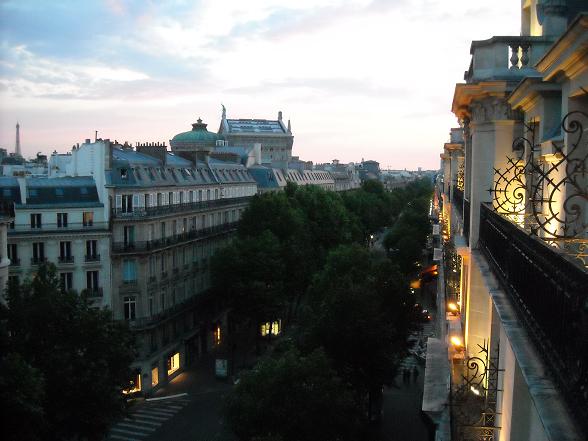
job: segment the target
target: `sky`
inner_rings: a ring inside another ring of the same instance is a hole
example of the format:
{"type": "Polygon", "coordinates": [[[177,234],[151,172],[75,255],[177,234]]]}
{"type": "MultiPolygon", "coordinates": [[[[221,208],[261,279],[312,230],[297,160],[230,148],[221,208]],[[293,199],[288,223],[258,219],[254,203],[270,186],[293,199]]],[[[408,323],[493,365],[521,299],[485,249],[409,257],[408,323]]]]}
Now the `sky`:
{"type": "Polygon", "coordinates": [[[380,162],[382,168],[436,169],[450,129],[458,123],[450,111],[455,83],[461,82],[470,62],[469,43],[496,35],[520,35],[520,2],[511,0],[298,0],[291,2],[275,0],[177,0],[162,1],[136,0],[37,0],[0,0],[0,146],[14,152],[16,121],[21,125],[21,146],[25,158],[39,153],[68,152],[73,144],[95,136],[123,142],[168,142],[175,134],[189,129],[200,116],[212,131],[219,130],[222,102],[229,118],[277,119],[278,110],[291,121],[294,138],[293,154],[318,163],[339,159],[342,163],[372,159],[380,162]]]}

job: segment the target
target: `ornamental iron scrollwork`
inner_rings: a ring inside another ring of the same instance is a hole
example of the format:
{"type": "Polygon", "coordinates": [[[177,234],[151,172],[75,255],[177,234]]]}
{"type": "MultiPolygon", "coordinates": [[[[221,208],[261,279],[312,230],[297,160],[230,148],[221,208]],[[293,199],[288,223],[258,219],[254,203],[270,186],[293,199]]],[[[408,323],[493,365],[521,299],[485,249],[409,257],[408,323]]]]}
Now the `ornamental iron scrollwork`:
{"type": "Polygon", "coordinates": [[[459,190],[463,192],[465,188],[464,183],[464,158],[460,158],[458,162],[458,169],[456,179],[456,186],[459,190]]]}
{"type": "Polygon", "coordinates": [[[499,353],[499,344],[491,355],[487,342],[485,340],[483,345],[477,345],[480,349],[478,356],[466,358],[463,363],[460,383],[456,385],[452,384],[451,396],[452,412],[452,439],[456,441],[494,441],[498,439],[500,429],[495,418],[499,415],[496,411],[498,392],[502,391],[498,388],[498,373],[504,370],[498,367],[499,353]]]}
{"type": "Polygon", "coordinates": [[[513,156],[507,158],[507,165],[502,169],[494,169],[494,184],[491,190],[494,210],[528,231],[530,235],[536,236],[575,260],[583,266],[588,268],[588,166],[588,148],[583,121],[588,123],[588,113],[573,110],[562,119],[561,128],[566,136],[564,140],[550,140],[548,145],[552,150],[548,152],[542,151],[542,145],[536,142],[537,124],[533,121],[525,125],[529,136],[517,138],[513,143],[513,156]]]}

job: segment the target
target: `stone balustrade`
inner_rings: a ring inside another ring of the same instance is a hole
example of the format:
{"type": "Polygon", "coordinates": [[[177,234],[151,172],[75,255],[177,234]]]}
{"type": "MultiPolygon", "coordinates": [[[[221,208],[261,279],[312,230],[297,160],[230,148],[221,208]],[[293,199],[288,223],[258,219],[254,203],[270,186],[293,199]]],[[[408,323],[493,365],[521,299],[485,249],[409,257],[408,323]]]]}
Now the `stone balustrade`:
{"type": "Polygon", "coordinates": [[[469,69],[465,73],[464,78],[467,83],[495,80],[511,80],[516,81],[531,74],[534,66],[554,40],[544,37],[516,36],[496,36],[486,40],[473,41],[470,50],[472,57],[469,69]]]}

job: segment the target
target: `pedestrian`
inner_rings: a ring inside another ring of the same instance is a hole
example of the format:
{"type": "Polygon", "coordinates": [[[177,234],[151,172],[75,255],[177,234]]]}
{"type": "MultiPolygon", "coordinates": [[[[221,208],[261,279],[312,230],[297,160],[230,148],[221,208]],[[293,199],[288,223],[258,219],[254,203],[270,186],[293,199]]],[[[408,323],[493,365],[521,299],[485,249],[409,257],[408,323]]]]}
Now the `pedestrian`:
{"type": "Polygon", "coordinates": [[[412,371],[413,383],[416,383],[419,375],[418,367],[414,366],[412,371]]]}

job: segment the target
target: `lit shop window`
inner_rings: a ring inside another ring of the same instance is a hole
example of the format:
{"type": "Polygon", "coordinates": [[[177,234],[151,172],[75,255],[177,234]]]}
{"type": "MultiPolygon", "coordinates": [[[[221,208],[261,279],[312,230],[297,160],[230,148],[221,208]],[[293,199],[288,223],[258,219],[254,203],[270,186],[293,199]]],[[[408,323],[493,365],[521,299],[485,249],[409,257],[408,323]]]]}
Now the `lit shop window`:
{"type": "Polygon", "coordinates": [[[262,323],[260,327],[260,334],[264,337],[270,335],[278,335],[281,331],[281,320],[277,320],[275,321],[262,323]]]}
{"type": "Polygon", "coordinates": [[[154,387],[158,384],[159,380],[159,378],[158,367],[153,367],[151,371],[151,381],[152,387],[154,387]]]}
{"type": "Polygon", "coordinates": [[[124,395],[125,394],[130,394],[138,392],[142,391],[141,390],[141,374],[140,372],[136,372],[132,378],[129,383],[129,387],[127,390],[123,390],[124,395]]]}
{"type": "Polygon", "coordinates": [[[167,372],[168,376],[172,374],[178,370],[180,366],[180,353],[176,353],[168,357],[167,362],[167,372]]]}

